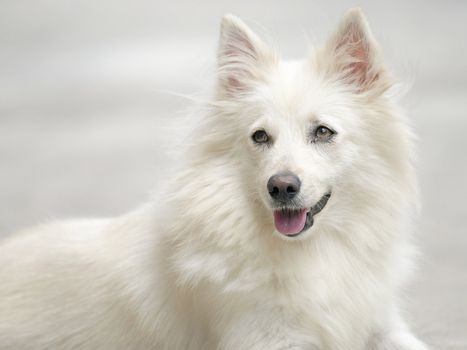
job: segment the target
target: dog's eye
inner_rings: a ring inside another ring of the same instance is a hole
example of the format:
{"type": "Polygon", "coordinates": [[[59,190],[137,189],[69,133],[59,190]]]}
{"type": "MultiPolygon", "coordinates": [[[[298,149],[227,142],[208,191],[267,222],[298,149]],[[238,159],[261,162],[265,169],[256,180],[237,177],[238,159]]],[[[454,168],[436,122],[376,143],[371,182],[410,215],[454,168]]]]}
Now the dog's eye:
{"type": "Polygon", "coordinates": [[[330,140],[333,136],[335,133],[334,131],[327,127],[321,125],[317,127],[315,131],[314,140],[318,142],[326,142],[330,140]]]}
{"type": "Polygon", "coordinates": [[[269,137],[265,130],[258,130],[253,133],[252,138],[254,142],[260,144],[264,144],[269,142],[269,137]]]}

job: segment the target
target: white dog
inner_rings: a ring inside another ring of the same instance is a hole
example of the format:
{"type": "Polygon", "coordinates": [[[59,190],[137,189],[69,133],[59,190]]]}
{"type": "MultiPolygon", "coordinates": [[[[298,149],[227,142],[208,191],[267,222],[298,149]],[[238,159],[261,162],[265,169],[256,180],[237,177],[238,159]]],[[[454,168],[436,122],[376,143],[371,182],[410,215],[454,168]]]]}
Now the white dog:
{"type": "Polygon", "coordinates": [[[193,137],[185,164],[158,201],[122,217],[110,220],[88,220],[53,223],[13,237],[0,246],[0,349],[54,349],[267,350],[290,349],[325,350],[421,350],[427,348],[412,335],[399,314],[397,293],[410,268],[412,250],[410,243],[411,220],[417,211],[417,185],[412,162],[412,134],[389,92],[394,84],[383,63],[381,53],[360,10],[350,10],[328,43],[302,61],[284,62],[238,19],[227,15],[222,22],[218,60],[218,86],[193,137]]]}

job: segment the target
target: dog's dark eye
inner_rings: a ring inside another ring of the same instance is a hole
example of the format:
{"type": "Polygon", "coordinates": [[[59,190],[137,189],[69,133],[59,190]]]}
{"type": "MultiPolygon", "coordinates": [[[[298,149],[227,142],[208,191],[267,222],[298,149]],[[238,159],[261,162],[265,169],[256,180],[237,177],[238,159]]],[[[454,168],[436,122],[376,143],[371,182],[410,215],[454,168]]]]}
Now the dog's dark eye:
{"type": "Polygon", "coordinates": [[[265,130],[258,130],[253,133],[252,138],[255,143],[261,144],[265,144],[269,142],[269,137],[265,130]]]}
{"type": "Polygon", "coordinates": [[[335,133],[334,131],[327,127],[321,125],[316,128],[314,137],[314,141],[321,142],[325,142],[330,141],[333,136],[335,133]]]}

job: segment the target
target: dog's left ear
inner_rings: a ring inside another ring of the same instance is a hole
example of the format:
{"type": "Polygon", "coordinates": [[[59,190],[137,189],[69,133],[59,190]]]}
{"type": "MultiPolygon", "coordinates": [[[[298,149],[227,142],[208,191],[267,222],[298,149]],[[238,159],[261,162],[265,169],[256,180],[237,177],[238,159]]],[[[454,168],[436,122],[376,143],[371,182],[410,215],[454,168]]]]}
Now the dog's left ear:
{"type": "Polygon", "coordinates": [[[269,51],[264,43],[238,18],[232,15],[225,15],[222,20],[221,26],[218,55],[219,83],[225,92],[236,95],[248,91],[252,85],[264,78],[264,70],[273,59],[273,55],[269,51]]]}
{"type": "Polygon", "coordinates": [[[372,90],[376,90],[382,92],[389,87],[389,83],[382,60],[382,56],[381,51],[370,30],[368,23],[361,10],[357,8],[348,11],[341,22],[336,33],[331,38],[325,47],[324,54],[325,54],[324,61],[328,71],[341,80],[354,86],[358,92],[364,92],[372,90]]]}

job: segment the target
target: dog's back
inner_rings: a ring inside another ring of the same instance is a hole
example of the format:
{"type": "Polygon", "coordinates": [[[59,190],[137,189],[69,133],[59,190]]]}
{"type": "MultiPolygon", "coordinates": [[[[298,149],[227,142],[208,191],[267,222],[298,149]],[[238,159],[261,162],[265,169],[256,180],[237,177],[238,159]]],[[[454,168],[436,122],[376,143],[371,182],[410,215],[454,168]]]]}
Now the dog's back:
{"type": "MultiPolygon", "coordinates": [[[[132,322],[125,313],[123,308],[119,308],[115,295],[120,283],[110,268],[118,262],[106,252],[102,234],[109,221],[92,221],[82,221],[60,222],[41,226],[33,230],[22,232],[0,246],[0,339],[0,349],[101,348],[109,348],[101,341],[106,338],[114,344],[125,344],[125,335],[131,328],[132,322]]],[[[126,348],[122,347],[112,346],[112,348],[126,348]]]]}

